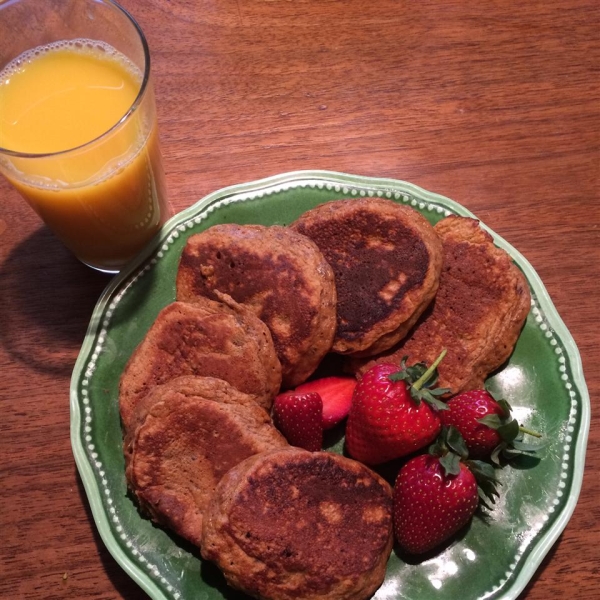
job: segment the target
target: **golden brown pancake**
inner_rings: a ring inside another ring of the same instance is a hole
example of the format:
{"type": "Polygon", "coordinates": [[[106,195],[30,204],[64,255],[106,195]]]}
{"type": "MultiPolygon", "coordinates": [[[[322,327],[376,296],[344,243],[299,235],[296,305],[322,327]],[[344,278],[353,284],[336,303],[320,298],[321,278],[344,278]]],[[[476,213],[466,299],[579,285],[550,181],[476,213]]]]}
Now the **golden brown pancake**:
{"type": "Polygon", "coordinates": [[[257,406],[256,397],[241,392],[225,381],[211,377],[195,376],[180,376],[163,384],[155,386],[137,402],[128,421],[128,427],[123,431],[126,463],[132,451],[133,437],[137,429],[145,419],[151,407],[163,398],[167,392],[173,392],[188,397],[198,397],[226,404],[235,404],[257,406]]]}
{"type": "Polygon", "coordinates": [[[450,216],[440,221],[435,228],[443,243],[444,261],[439,287],[435,301],[408,337],[396,348],[368,362],[363,362],[353,365],[360,375],[376,362],[399,363],[405,355],[409,357],[407,363],[424,362],[430,365],[445,347],[448,353],[438,368],[439,375],[438,386],[450,389],[452,394],[482,387],[487,376],[502,365],[510,356],[529,312],[531,299],[528,284],[523,274],[505,251],[494,246],[492,237],[480,227],[478,221],[466,217],[450,216]]]}
{"type": "Polygon", "coordinates": [[[315,242],[333,268],[337,293],[337,329],[332,351],[337,353],[370,356],[388,349],[404,337],[435,295],[442,261],[441,244],[434,230],[425,218],[412,208],[384,199],[370,198],[327,202],[305,213],[290,226],[315,242]]]}
{"type": "Polygon", "coordinates": [[[269,327],[282,368],[283,388],[294,387],[308,378],[331,347],[336,325],[335,314],[336,296],[333,272],[316,245],[310,240],[287,228],[275,226],[223,224],[214,226],[199,234],[190,237],[182,253],[177,278],[177,300],[192,301],[198,297],[216,298],[215,291],[224,292],[249,309],[269,327]]]}
{"type": "Polygon", "coordinates": [[[254,315],[205,298],[199,298],[195,304],[175,302],[164,308],[130,358],[121,377],[119,395],[121,417],[125,429],[129,428],[133,412],[138,402],[155,386],[184,375],[209,376],[225,380],[239,390],[254,397],[265,410],[269,410],[273,400],[279,389],[281,380],[281,369],[268,328],[254,315]]]}
{"type": "Polygon", "coordinates": [[[256,598],[269,598],[281,600],[363,600],[370,597],[382,583],[393,542],[392,527],[392,492],[389,484],[362,464],[339,455],[322,452],[312,452],[290,447],[256,455],[234,467],[220,481],[205,513],[202,542],[202,557],[216,563],[230,585],[256,598]]]}
{"type": "Polygon", "coordinates": [[[202,516],[218,482],[228,470],[243,460],[259,452],[287,446],[287,442],[271,423],[268,414],[251,399],[225,382],[214,378],[199,378],[195,383],[186,377],[156,388],[137,408],[135,420],[137,427],[125,442],[127,461],[126,475],[130,489],[134,492],[142,510],[154,520],[196,545],[201,544],[202,516]]]}

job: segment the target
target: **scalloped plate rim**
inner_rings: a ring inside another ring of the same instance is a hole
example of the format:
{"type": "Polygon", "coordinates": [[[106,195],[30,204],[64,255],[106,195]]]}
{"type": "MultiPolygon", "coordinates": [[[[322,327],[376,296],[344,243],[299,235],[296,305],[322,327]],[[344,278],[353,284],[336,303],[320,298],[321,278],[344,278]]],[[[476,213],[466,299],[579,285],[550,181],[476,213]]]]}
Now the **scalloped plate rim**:
{"type": "MultiPolygon", "coordinates": [[[[170,218],[150,242],[107,286],[96,303],[85,337],[73,370],[70,386],[70,435],[73,454],[99,534],[109,552],[121,567],[153,600],[172,600],[139,565],[124,553],[111,529],[108,517],[102,504],[100,490],[80,437],[81,415],[78,390],[78,381],[90,353],[99,328],[101,314],[112,295],[148,258],[163,243],[169,233],[191,217],[202,212],[213,203],[230,196],[253,192],[279,185],[296,185],[305,180],[315,180],[338,185],[344,184],[381,189],[396,193],[404,191],[443,205],[461,215],[476,218],[474,214],[456,201],[403,180],[353,175],[335,171],[317,170],[299,170],[225,187],[209,194],[170,218]]],[[[515,600],[529,582],[547,554],[565,528],[573,513],[581,491],[590,421],[590,399],[584,377],[581,356],[573,338],[554,305],[542,281],[527,259],[516,249],[482,222],[483,229],[490,233],[497,245],[503,248],[519,264],[536,293],[537,299],[554,331],[564,344],[573,369],[572,377],[581,397],[581,424],[574,455],[572,481],[569,497],[564,507],[545,534],[537,541],[511,586],[501,595],[501,600],[515,600]]]]}

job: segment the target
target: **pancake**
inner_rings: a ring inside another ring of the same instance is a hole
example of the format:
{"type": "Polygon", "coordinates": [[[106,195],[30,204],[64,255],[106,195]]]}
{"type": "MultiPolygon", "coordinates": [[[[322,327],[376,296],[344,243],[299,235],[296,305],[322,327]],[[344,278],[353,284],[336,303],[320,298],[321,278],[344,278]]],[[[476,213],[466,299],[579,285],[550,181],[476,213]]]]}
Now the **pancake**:
{"type": "Polygon", "coordinates": [[[437,289],[442,260],[441,243],[429,222],[415,210],[385,199],[371,198],[328,202],[306,212],[290,226],[316,243],[334,270],[337,293],[337,325],[333,349],[334,353],[370,356],[388,349],[403,338],[433,298],[437,289]]]}
{"type": "Polygon", "coordinates": [[[431,307],[418,323],[407,339],[389,353],[385,353],[374,360],[354,364],[354,370],[361,374],[376,362],[382,362],[399,364],[404,356],[408,356],[407,364],[418,362],[432,363],[445,347],[448,353],[438,368],[439,375],[438,386],[451,389],[451,394],[482,387],[487,376],[501,366],[510,357],[529,312],[531,299],[528,284],[523,274],[505,251],[494,246],[492,237],[480,227],[477,220],[465,217],[451,216],[440,221],[435,228],[442,241],[444,253],[444,262],[437,296],[431,307]]]}
{"type": "Polygon", "coordinates": [[[275,226],[223,224],[214,226],[199,234],[190,236],[182,253],[177,276],[177,300],[192,301],[199,296],[215,299],[215,291],[224,292],[249,309],[269,327],[282,368],[282,384],[284,388],[294,387],[308,378],[331,347],[336,325],[336,296],[333,272],[316,245],[310,240],[287,228],[275,226]]]}
{"type": "Polygon", "coordinates": [[[202,517],[218,482],[227,471],[243,460],[257,453],[287,446],[287,442],[271,423],[269,415],[250,398],[223,381],[212,378],[199,378],[195,383],[182,378],[170,384],[158,387],[137,407],[135,421],[138,425],[125,442],[127,461],[126,476],[130,488],[134,493],[142,510],[154,521],[166,527],[197,546],[201,543],[202,517]]]}
{"type": "Polygon", "coordinates": [[[137,429],[144,421],[151,407],[163,398],[167,392],[174,392],[187,397],[198,397],[226,404],[238,404],[252,407],[257,405],[256,397],[241,392],[223,380],[210,377],[181,376],[151,388],[149,392],[141,398],[134,407],[128,422],[128,428],[124,429],[124,445],[126,464],[130,456],[133,444],[133,438],[137,429]]]}
{"type": "Polygon", "coordinates": [[[225,380],[240,391],[253,396],[258,404],[268,411],[281,384],[281,369],[268,328],[256,316],[234,307],[200,297],[195,304],[175,302],[162,309],[142,341],[132,354],[121,376],[119,392],[120,411],[124,429],[129,428],[135,406],[153,387],[184,375],[209,376],[225,380]]]}
{"type": "Polygon", "coordinates": [[[393,542],[392,525],[392,492],[389,484],[362,464],[339,455],[322,452],[312,452],[290,447],[256,455],[234,467],[220,481],[205,513],[202,538],[202,557],[216,563],[230,585],[256,598],[284,600],[362,600],[370,597],[382,583],[393,542]]]}

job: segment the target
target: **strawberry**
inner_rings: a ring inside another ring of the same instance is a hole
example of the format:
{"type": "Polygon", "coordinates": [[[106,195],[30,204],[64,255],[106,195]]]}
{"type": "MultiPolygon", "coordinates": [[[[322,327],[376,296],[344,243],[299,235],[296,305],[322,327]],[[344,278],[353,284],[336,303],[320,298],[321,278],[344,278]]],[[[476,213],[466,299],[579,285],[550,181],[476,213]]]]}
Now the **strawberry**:
{"type": "Polygon", "coordinates": [[[357,383],[356,379],[349,377],[330,376],[304,383],[296,388],[296,392],[315,392],[320,395],[323,403],[323,429],[329,429],[333,427],[347,416],[349,412],[352,400],[353,393],[357,383]]]}
{"type": "Polygon", "coordinates": [[[441,424],[437,409],[445,409],[445,404],[434,397],[448,391],[443,389],[434,390],[423,386],[429,381],[434,382],[436,378],[436,368],[445,354],[445,350],[429,369],[422,363],[407,368],[403,359],[400,372],[397,365],[381,363],[374,366],[365,373],[356,386],[346,428],[346,445],[349,455],[365,464],[374,465],[404,456],[422,448],[434,440],[440,432],[441,424]]]}
{"type": "Polygon", "coordinates": [[[452,425],[459,430],[467,446],[471,459],[489,459],[500,465],[500,456],[511,458],[516,455],[535,452],[536,447],[522,443],[522,433],[527,433],[536,437],[541,437],[539,433],[520,427],[519,423],[512,417],[510,404],[503,400],[497,401],[488,391],[481,389],[460,393],[447,402],[448,410],[443,412],[440,416],[443,424],[447,426],[452,425]]]}
{"type": "Polygon", "coordinates": [[[477,461],[465,461],[467,454],[466,447],[457,430],[450,428],[444,430],[438,441],[430,450],[433,454],[422,454],[408,461],[400,470],[394,486],[393,503],[394,532],[398,543],[402,549],[411,554],[420,554],[430,551],[446,541],[470,521],[483,494],[493,501],[496,482],[493,467],[477,461]],[[480,490],[474,471],[484,485],[480,490]]]}
{"type": "Polygon", "coordinates": [[[275,425],[281,432],[290,444],[311,451],[317,451],[321,449],[323,438],[322,416],[323,406],[322,400],[319,394],[314,392],[299,393],[293,392],[284,392],[276,397],[273,406],[273,420],[275,425]]]}
{"type": "Polygon", "coordinates": [[[477,483],[474,476],[464,464],[459,464],[459,473],[452,476],[446,476],[438,457],[422,454],[408,461],[400,471],[395,484],[393,505],[394,531],[399,545],[406,551],[413,554],[424,553],[438,546],[460,529],[470,520],[478,505],[477,483]]]}

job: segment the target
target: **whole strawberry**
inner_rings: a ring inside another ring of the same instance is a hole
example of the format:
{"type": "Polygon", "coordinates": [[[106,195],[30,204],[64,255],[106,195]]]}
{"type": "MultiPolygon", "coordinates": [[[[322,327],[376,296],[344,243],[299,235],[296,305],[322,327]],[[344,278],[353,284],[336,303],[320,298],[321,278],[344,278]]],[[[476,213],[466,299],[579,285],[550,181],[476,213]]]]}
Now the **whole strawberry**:
{"type": "Polygon", "coordinates": [[[321,449],[323,440],[323,425],[322,420],[323,404],[320,395],[314,392],[297,393],[293,392],[285,392],[276,397],[273,406],[273,420],[275,425],[281,432],[290,444],[311,451],[317,451],[321,449]]]}
{"type": "Polygon", "coordinates": [[[410,460],[402,467],[395,482],[393,500],[394,533],[399,546],[409,554],[421,554],[432,550],[446,541],[470,521],[477,508],[481,495],[487,496],[492,502],[496,494],[494,469],[489,465],[475,461],[466,461],[467,455],[466,447],[457,430],[450,428],[444,430],[438,441],[430,449],[431,454],[420,455],[410,460]]]}
{"type": "Polygon", "coordinates": [[[407,368],[403,361],[400,372],[397,365],[389,364],[377,364],[367,371],[359,381],[355,389],[346,428],[346,447],[348,452],[354,459],[369,465],[375,465],[404,456],[422,448],[432,442],[440,434],[441,422],[435,406],[442,410],[446,404],[434,398],[447,390],[434,390],[423,387],[427,381],[435,379],[435,369],[446,352],[443,353],[428,370],[423,363],[407,368]]]}
{"type": "Polygon", "coordinates": [[[425,454],[409,460],[400,471],[394,487],[393,509],[395,534],[398,544],[407,552],[414,554],[424,553],[438,546],[469,522],[478,505],[477,483],[474,476],[464,464],[460,462],[458,475],[446,476],[438,457],[425,454]]]}
{"type": "Polygon", "coordinates": [[[537,433],[521,427],[517,421],[512,417],[510,405],[504,400],[497,401],[487,390],[479,389],[458,394],[447,402],[448,409],[439,415],[444,425],[457,427],[467,446],[470,459],[490,459],[498,464],[500,455],[509,458],[517,454],[534,452],[536,447],[521,443],[522,433],[527,433],[536,437],[542,437],[537,433]]]}

